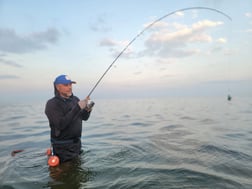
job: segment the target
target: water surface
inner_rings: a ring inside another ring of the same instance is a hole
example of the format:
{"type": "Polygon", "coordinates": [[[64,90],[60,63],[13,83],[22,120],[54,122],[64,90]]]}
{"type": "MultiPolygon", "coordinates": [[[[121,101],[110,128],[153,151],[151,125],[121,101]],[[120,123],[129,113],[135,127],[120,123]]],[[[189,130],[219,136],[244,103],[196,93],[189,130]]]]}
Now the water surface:
{"type": "Polygon", "coordinates": [[[136,188],[246,188],[252,188],[252,149],[252,100],[247,98],[238,98],[228,101],[224,98],[184,98],[145,99],[97,100],[90,119],[83,124],[83,131],[82,142],[84,153],[75,161],[63,164],[55,168],[48,168],[47,163],[46,149],[50,146],[49,139],[49,129],[47,120],[44,114],[44,103],[2,105],[0,111],[0,122],[1,126],[0,139],[0,189],[22,188],[26,189],[35,188],[136,188]],[[12,158],[10,152],[17,149],[25,149],[12,158]]]}

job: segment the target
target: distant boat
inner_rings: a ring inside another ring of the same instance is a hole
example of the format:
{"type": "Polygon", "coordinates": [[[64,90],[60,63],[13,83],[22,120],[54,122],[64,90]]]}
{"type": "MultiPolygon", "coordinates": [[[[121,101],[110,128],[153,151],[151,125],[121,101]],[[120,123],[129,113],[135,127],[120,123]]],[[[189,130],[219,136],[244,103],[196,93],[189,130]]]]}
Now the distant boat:
{"type": "Polygon", "coordinates": [[[232,98],[231,95],[228,95],[227,98],[228,101],[231,101],[232,98]]]}

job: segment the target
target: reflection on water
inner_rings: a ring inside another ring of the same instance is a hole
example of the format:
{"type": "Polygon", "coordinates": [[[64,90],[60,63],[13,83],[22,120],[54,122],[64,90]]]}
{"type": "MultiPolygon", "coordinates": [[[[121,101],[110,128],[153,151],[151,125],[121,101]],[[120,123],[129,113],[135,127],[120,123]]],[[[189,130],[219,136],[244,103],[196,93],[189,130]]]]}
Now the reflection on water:
{"type": "Polygon", "coordinates": [[[70,162],[67,162],[56,167],[49,167],[49,174],[52,179],[48,183],[48,187],[52,188],[53,189],[74,188],[84,188],[85,184],[90,178],[92,174],[88,169],[84,169],[83,166],[84,162],[82,162],[80,158],[77,159],[70,162]]]}
{"type": "Polygon", "coordinates": [[[252,153],[251,149],[252,143],[252,104],[251,99],[236,99],[229,102],[225,99],[211,98],[170,98],[166,99],[108,100],[97,100],[93,113],[88,122],[84,122],[82,142],[84,152],[78,159],[63,164],[57,167],[48,167],[47,162],[46,149],[50,146],[49,139],[49,127],[44,112],[44,104],[4,106],[0,111],[0,189],[67,188],[79,189],[94,188],[219,188],[243,188],[248,189],[252,188],[252,153]],[[25,150],[13,156],[10,155],[13,150],[25,150]]]}

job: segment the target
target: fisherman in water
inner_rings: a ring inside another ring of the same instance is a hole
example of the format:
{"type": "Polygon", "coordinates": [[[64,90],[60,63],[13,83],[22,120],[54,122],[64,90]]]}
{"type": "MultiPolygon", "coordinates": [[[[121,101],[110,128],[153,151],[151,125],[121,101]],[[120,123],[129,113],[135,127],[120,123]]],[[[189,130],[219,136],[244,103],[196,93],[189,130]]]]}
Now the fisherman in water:
{"type": "Polygon", "coordinates": [[[81,152],[81,144],[82,124],[82,120],[86,121],[89,117],[92,109],[92,107],[89,107],[88,101],[90,100],[88,96],[85,99],[81,100],[77,97],[73,95],[72,90],[72,84],[76,84],[76,82],[71,80],[67,75],[59,75],[54,82],[54,90],[55,96],[46,102],[45,113],[49,121],[51,132],[51,142],[53,150],[53,154],[59,157],[61,163],[71,160],[79,156],[81,152]]]}

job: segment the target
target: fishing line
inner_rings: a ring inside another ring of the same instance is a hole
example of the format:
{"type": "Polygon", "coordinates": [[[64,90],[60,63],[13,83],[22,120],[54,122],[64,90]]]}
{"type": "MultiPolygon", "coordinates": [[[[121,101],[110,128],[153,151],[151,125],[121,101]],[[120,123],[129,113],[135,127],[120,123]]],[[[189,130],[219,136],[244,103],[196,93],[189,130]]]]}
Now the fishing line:
{"type": "Polygon", "coordinates": [[[178,12],[182,12],[184,11],[198,9],[202,9],[216,12],[224,16],[231,21],[232,21],[232,18],[230,16],[223,12],[219,10],[213,8],[205,7],[191,7],[187,8],[179,9],[178,10],[171,12],[157,19],[151,23],[147,26],[131,40],[124,48],[116,57],[113,61],[105,71],[99,79],[91,90],[88,95],[89,98],[94,91],[98,85],[107,73],[119,58],[128,48],[131,44],[147,30],[157,23],[158,22],[169,16],[170,16],[178,12]]]}

